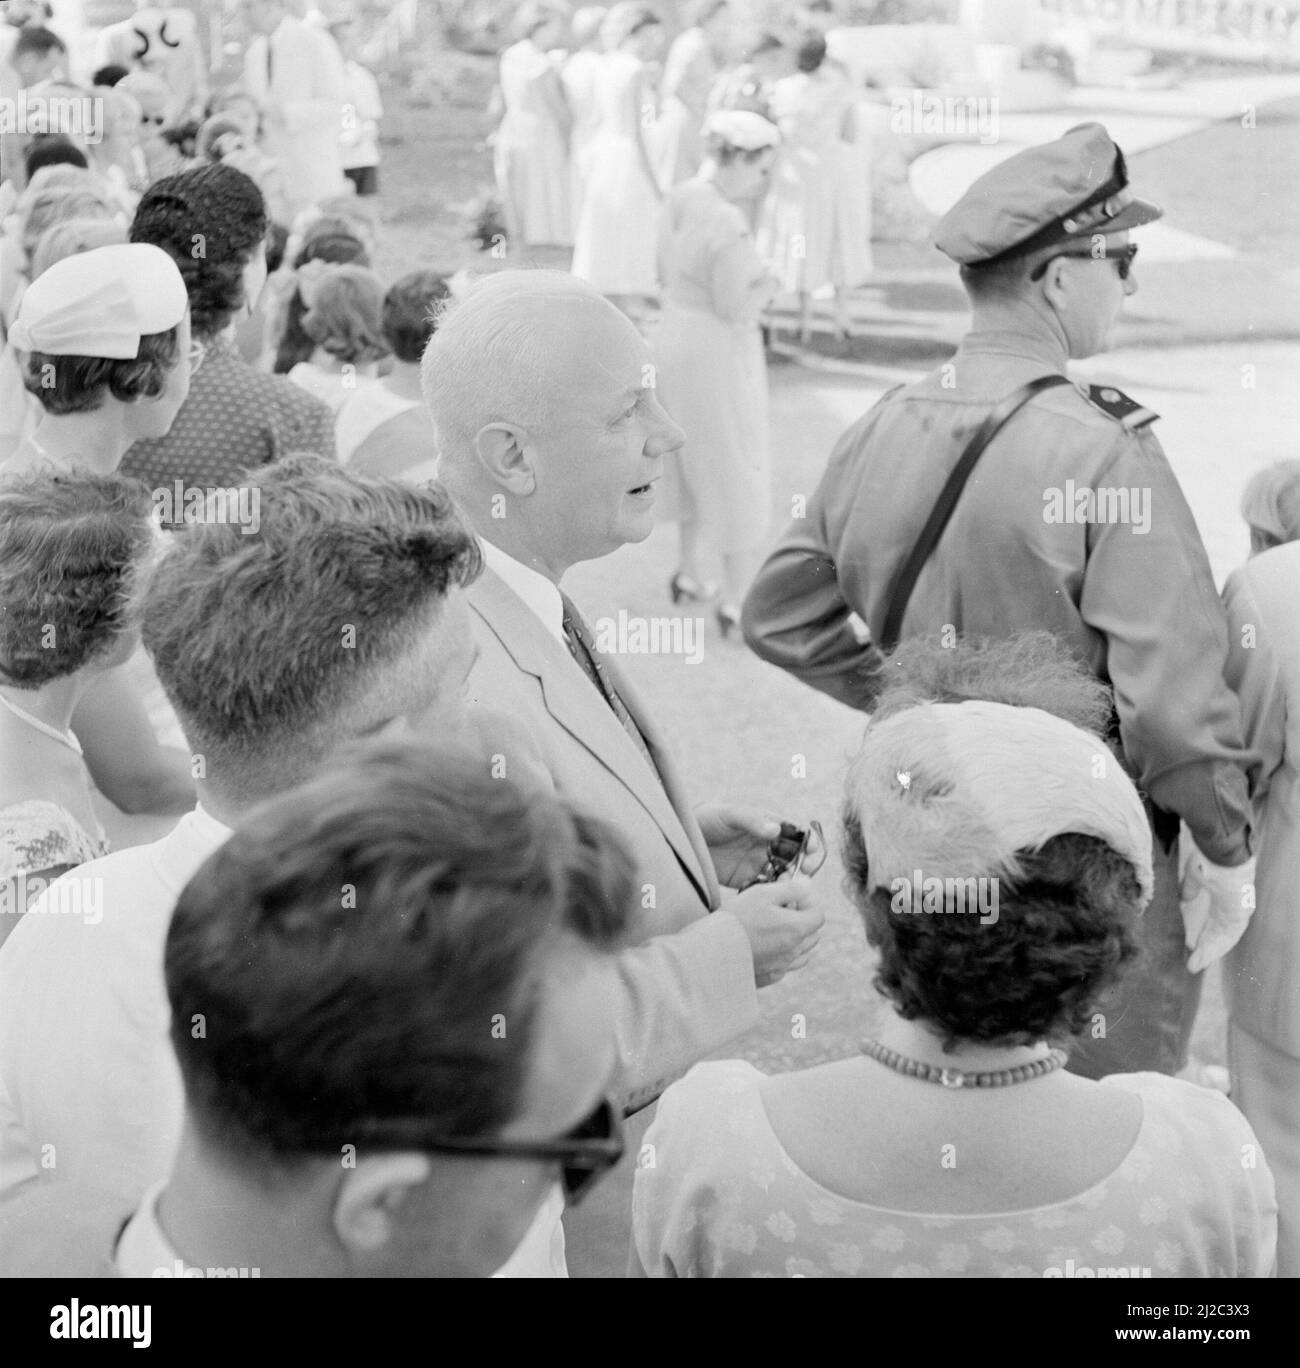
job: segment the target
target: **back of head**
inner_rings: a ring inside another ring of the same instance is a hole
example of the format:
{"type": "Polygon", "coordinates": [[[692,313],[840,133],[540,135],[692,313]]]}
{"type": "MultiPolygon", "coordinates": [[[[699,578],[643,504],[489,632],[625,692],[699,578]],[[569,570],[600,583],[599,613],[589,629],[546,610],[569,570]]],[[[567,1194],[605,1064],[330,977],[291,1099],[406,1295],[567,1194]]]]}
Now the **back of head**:
{"type": "Polygon", "coordinates": [[[92,86],[108,89],[114,88],[129,72],[128,68],[116,63],[109,63],[95,70],[92,76],[92,86]]]}
{"type": "Polygon", "coordinates": [[[337,1165],[341,1146],[418,1150],[410,1132],[486,1137],[498,1132],[519,1111],[528,1077],[539,992],[561,956],[608,950],[622,937],[633,890],[631,861],[617,836],[563,800],[489,777],[480,763],[453,749],[408,741],[360,745],[297,788],[250,814],[182,890],[166,936],[165,971],[176,1049],[191,1111],[203,1135],[229,1162],[267,1183],[310,1157],[337,1165]],[[503,1037],[489,1029],[486,1013],[504,1013],[509,1029],[503,1037]],[[206,1024],[201,1041],[190,1030],[196,1013],[206,1024]]]}
{"type": "Polygon", "coordinates": [[[548,423],[554,408],[558,365],[563,365],[564,345],[590,329],[594,321],[618,313],[598,291],[567,272],[551,270],[505,270],[476,280],[460,299],[449,300],[439,314],[436,330],[426,349],[422,365],[422,392],[437,435],[440,456],[451,463],[473,450],[474,437],[488,422],[511,421],[538,431],[548,423]]]}
{"type": "Polygon", "coordinates": [[[809,74],[816,72],[824,63],[827,53],[826,39],[819,33],[813,32],[804,36],[796,52],[796,67],[799,72],[809,74]]]}
{"type": "Polygon", "coordinates": [[[869,942],[881,952],[875,983],[905,1019],[920,1019],[945,1039],[1002,1045],[1064,1040],[1083,1029],[1100,996],[1137,952],[1136,924],[1153,888],[1150,832],[1140,797],[1100,738],[1038,709],[972,700],[908,707],[870,724],[848,778],[843,827],[847,881],[864,918],[869,942]]]}
{"type": "Polygon", "coordinates": [[[883,684],[871,717],[877,721],[923,703],[953,703],[976,700],[1040,709],[1084,730],[1105,736],[1113,718],[1113,693],[1050,632],[1033,630],[1003,640],[962,638],[953,644],[937,636],[909,638],[886,661],[883,684]]]}
{"type": "Polygon", "coordinates": [[[431,705],[442,686],[448,640],[437,628],[449,591],[474,579],[481,564],[477,543],[467,534],[449,498],[437,485],[418,489],[390,480],[358,476],[321,457],[302,454],[262,468],[175,538],[141,594],[142,638],[193,751],[205,757],[207,780],[231,800],[244,802],[275,793],[299,780],[344,740],[431,705]]]}
{"type": "Polygon", "coordinates": [[[1262,534],[1271,545],[1300,540],[1300,460],[1287,460],[1275,463],[1253,475],[1246,485],[1241,502],[1241,515],[1248,525],[1262,534]]]}
{"type": "Polygon", "coordinates": [[[53,31],[38,25],[26,25],[20,29],[12,50],[11,59],[16,62],[24,58],[45,58],[53,54],[62,54],[66,52],[66,45],[61,37],[53,31]]]}
{"type": "MultiPolygon", "coordinates": [[[[291,262],[295,270],[315,261],[341,265],[352,264],[369,268],[370,260],[364,244],[345,221],[333,217],[318,219],[312,223],[291,262]]],[[[274,370],[278,373],[286,373],[298,363],[310,359],[315,344],[302,325],[306,307],[300,288],[289,293],[277,346],[274,370]]]]}
{"type": "Polygon", "coordinates": [[[88,170],[88,160],[84,151],[68,138],[57,134],[49,134],[36,137],[27,148],[24,157],[26,181],[30,185],[34,175],[44,168],[59,165],[65,165],[88,170]]]}
{"type": "Polygon", "coordinates": [[[424,350],[436,327],[435,312],[450,295],[447,279],[436,271],[421,269],[403,276],[390,287],[384,299],[382,326],[385,339],[398,360],[409,364],[421,361],[424,350]]]}
{"type": "Polygon", "coordinates": [[[32,256],[30,275],[33,280],[38,279],[49,267],[68,257],[103,246],[124,243],[127,239],[127,230],[116,219],[74,218],[54,224],[39,239],[32,256]]]}
{"type": "Polygon", "coordinates": [[[39,189],[28,202],[23,219],[22,242],[29,261],[39,239],[52,226],[61,221],[76,218],[114,219],[120,213],[115,205],[97,191],[78,182],[74,185],[55,185],[39,189]]]}
{"type": "Polygon", "coordinates": [[[0,681],[18,688],[35,688],[90,666],[110,652],[128,626],[131,588],[154,543],[150,503],[146,488],[122,476],[37,474],[13,478],[0,485],[0,681]]]}
{"type": "Polygon", "coordinates": [[[216,164],[197,167],[153,182],[142,196],[131,226],[130,241],[149,243],[169,253],[180,270],[190,302],[193,332],[200,338],[209,338],[222,331],[245,301],[243,271],[266,235],[268,224],[263,196],[253,180],[233,167],[216,164]]]}
{"type": "Polygon", "coordinates": [[[315,344],[343,363],[362,366],[389,355],[389,348],[383,333],[384,286],[373,272],[358,266],[332,266],[325,269],[309,290],[300,285],[308,306],[303,318],[303,329],[315,344]]]}

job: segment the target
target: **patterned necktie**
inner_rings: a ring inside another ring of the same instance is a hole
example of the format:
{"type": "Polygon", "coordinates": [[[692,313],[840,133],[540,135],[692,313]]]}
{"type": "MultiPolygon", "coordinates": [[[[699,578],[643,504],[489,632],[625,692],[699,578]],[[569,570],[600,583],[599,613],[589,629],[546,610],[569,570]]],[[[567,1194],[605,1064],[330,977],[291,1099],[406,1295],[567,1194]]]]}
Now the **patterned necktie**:
{"type": "Polygon", "coordinates": [[[645,759],[655,777],[663,782],[644,736],[618,692],[600,656],[588,627],[578,610],[568,596],[561,593],[563,609],[563,633],[570,652],[606,702],[645,759]]]}

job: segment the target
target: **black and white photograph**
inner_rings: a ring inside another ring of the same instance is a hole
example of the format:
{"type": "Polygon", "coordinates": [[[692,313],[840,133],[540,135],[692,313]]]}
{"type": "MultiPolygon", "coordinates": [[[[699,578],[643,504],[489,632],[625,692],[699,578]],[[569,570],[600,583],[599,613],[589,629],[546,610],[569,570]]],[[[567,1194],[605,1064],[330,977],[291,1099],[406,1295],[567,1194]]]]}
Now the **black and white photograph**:
{"type": "MultiPolygon", "coordinates": [[[[390,1316],[416,1304],[374,1286],[392,1279],[894,1279],[897,1315],[1015,1317],[1027,1303],[992,1279],[1088,1282],[1051,1295],[1087,1342],[1260,1340],[1281,1300],[1222,1281],[1300,1278],[1300,0],[172,0],[7,0],[0,39],[0,1272],[41,1355],[79,1338],[183,1353],[197,1333],[166,1282],[230,1279],[220,1311],[269,1304],[262,1280],[368,1279],[390,1316]]],[[[300,1285],[293,1304],[328,1347],[332,1294],[300,1285]]],[[[218,1313],[212,1347],[241,1342],[218,1313]]]]}

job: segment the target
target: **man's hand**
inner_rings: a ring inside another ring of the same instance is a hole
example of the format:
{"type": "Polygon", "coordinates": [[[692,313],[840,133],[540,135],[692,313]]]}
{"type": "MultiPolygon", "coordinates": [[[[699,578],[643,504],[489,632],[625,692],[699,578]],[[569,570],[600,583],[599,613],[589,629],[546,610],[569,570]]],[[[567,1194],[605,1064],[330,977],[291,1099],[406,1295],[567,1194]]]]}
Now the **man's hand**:
{"type": "Polygon", "coordinates": [[[1181,832],[1179,859],[1180,881],[1180,904],[1185,930],[1185,943],[1190,952],[1187,969],[1193,973],[1200,972],[1229,952],[1242,936],[1254,909],[1255,858],[1233,868],[1213,864],[1198,850],[1185,824],[1181,832]]]}
{"type": "Polygon", "coordinates": [[[768,844],[780,834],[780,821],[759,809],[721,804],[704,804],[695,809],[695,815],[711,855],[719,881],[724,886],[737,889],[760,872],[766,860],[768,844]]]}
{"type": "Polygon", "coordinates": [[[825,918],[822,911],[812,905],[812,886],[809,877],[798,875],[790,879],[756,886],[743,892],[726,904],[727,910],[735,914],[749,938],[754,964],[756,985],[761,988],[777,982],[788,972],[803,967],[818,943],[825,918]]]}

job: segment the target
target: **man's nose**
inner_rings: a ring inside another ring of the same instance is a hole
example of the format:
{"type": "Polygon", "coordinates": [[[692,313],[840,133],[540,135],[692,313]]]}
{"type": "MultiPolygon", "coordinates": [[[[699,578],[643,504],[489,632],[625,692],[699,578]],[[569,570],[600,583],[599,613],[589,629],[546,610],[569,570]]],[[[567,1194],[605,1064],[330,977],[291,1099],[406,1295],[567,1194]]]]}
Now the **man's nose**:
{"type": "Polygon", "coordinates": [[[664,455],[680,449],[685,444],[685,434],[683,429],[675,422],[656,398],[654,405],[653,424],[645,445],[646,453],[653,455],[664,455]]]}

